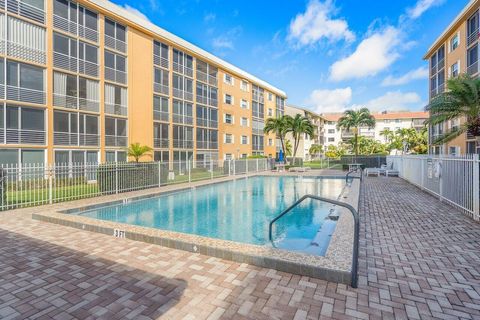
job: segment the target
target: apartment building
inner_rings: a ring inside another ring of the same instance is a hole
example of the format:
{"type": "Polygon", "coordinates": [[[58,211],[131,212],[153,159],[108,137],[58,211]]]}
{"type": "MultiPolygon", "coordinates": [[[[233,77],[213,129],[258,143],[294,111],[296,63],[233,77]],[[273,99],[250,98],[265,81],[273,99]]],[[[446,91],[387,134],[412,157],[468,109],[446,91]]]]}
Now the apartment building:
{"type": "MultiPolygon", "coordinates": [[[[371,138],[383,143],[387,142],[381,132],[385,130],[395,131],[399,129],[407,129],[414,128],[417,130],[421,130],[425,126],[424,122],[428,119],[428,112],[391,112],[385,111],[380,113],[374,113],[373,115],[376,121],[376,124],[374,128],[359,128],[359,135],[362,136],[371,138]]],[[[354,134],[352,131],[348,131],[337,128],[338,119],[344,114],[340,113],[321,114],[324,119],[324,135],[325,147],[332,145],[337,146],[340,142],[345,142],[353,138],[354,134]]]]}
{"type": "MultiPolygon", "coordinates": [[[[323,146],[324,144],[324,119],[319,115],[309,110],[299,107],[291,105],[287,105],[285,108],[285,115],[290,115],[288,116],[294,117],[298,114],[306,117],[310,119],[315,128],[313,137],[309,137],[309,136],[305,134],[301,136],[297,152],[296,157],[301,158],[306,161],[312,160],[312,155],[310,154],[310,150],[311,146],[315,144],[323,146]]],[[[294,140],[292,134],[287,134],[286,138],[291,142],[292,148],[294,145],[294,140]]]]}
{"type": "Polygon", "coordinates": [[[106,0],[77,1],[55,0],[0,0],[0,164],[126,161],[125,148],[132,142],[154,147],[154,160],[171,161],[222,159],[244,157],[255,154],[276,156],[275,137],[263,134],[264,121],[272,114],[284,113],[286,94],[273,86],[106,0]]]}
{"type": "MultiPolygon", "coordinates": [[[[424,60],[428,60],[430,68],[429,90],[430,94],[430,100],[439,94],[445,91],[445,84],[447,79],[466,73],[474,77],[478,77],[479,73],[479,14],[480,0],[472,0],[467,5],[435,41],[424,56],[424,60]]],[[[467,133],[460,136],[448,143],[442,145],[436,146],[431,145],[430,152],[436,154],[451,154],[480,153],[480,147],[476,142],[474,137],[467,133]]],[[[466,119],[457,119],[431,127],[429,131],[430,141],[432,142],[441,135],[456,129],[466,119]]]]}

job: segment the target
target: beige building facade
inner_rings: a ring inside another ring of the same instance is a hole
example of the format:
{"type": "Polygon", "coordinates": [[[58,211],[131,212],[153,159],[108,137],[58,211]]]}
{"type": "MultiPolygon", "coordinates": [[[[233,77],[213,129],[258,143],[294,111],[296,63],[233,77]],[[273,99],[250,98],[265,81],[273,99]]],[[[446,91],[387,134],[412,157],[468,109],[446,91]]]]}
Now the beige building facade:
{"type": "Polygon", "coordinates": [[[126,160],[125,148],[133,142],[153,147],[152,159],[160,161],[175,161],[221,159],[244,157],[255,155],[276,156],[275,138],[262,132],[271,108],[274,115],[284,112],[286,96],[285,92],[176,36],[106,0],[77,1],[55,0],[11,0],[0,3],[0,79],[0,164],[45,163],[82,163],[126,160]]]}

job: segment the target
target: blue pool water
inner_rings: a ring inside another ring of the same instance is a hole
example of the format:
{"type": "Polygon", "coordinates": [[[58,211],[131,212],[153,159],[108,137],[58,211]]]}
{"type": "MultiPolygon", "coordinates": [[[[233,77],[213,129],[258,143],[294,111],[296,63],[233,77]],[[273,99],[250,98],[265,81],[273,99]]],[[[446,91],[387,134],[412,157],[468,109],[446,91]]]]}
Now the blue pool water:
{"type": "MultiPolygon", "coordinates": [[[[310,177],[267,177],[261,176],[218,183],[127,203],[97,208],[79,213],[84,216],[104,220],[179,232],[257,245],[272,245],[268,237],[268,225],[271,220],[305,194],[312,194],[332,198],[338,197],[344,185],[344,180],[310,177]]],[[[323,202],[307,199],[274,224],[274,247],[320,255],[324,255],[336,223],[326,219],[332,206],[323,202]]]]}

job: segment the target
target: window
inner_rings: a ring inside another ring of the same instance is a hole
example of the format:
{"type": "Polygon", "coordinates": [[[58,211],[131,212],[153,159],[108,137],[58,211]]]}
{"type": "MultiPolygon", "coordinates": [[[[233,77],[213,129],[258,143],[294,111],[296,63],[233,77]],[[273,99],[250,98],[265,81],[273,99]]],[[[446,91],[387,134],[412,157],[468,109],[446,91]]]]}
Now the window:
{"type": "Polygon", "coordinates": [[[242,117],[241,120],[241,126],[244,127],[248,127],[248,118],[244,117],[242,117]]]}
{"type": "Polygon", "coordinates": [[[225,114],[225,123],[229,124],[233,124],[233,116],[230,114],[225,114]]]}
{"type": "Polygon", "coordinates": [[[331,137],[329,137],[328,140],[328,142],[334,142],[335,140],[335,138],[331,137]]]}
{"type": "Polygon", "coordinates": [[[268,143],[269,146],[273,146],[273,139],[269,138],[268,143]]]}
{"type": "Polygon", "coordinates": [[[248,154],[241,154],[241,157],[242,159],[246,159],[248,156],[248,154]]]}
{"type": "Polygon", "coordinates": [[[232,154],[225,154],[224,159],[227,161],[229,161],[233,159],[232,154]]]}
{"type": "Polygon", "coordinates": [[[110,48],[115,49],[121,52],[126,53],[126,27],[120,24],[119,24],[112,20],[105,18],[105,46],[110,48]]]}
{"type": "MultiPolygon", "coordinates": [[[[6,34],[8,43],[8,55],[16,57],[25,60],[42,64],[46,64],[46,33],[45,29],[36,25],[27,22],[23,20],[17,19],[11,16],[8,16],[7,21],[7,30],[6,34]]],[[[2,19],[1,23],[4,24],[4,15],[1,15],[2,19]]],[[[6,37],[3,34],[2,30],[2,37],[6,37]]]]}
{"type": "Polygon", "coordinates": [[[241,138],[241,144],[244,145],[248,144],[248,136],[242,135],[241,138]]]}
{"type": "Polygon", "coordinates": [[[98,132],[99,134],[98,116],[90,115],[79,113],[58,111],[54,111],[54,145],[81,145],[98,146],[99,142],[98,132]]]}
{"type": "Polygon", "coordinates": [[[390,119],[386,119],[385,118],[384,123],[390,123],[390,119]]]}
{"type": "Polygon", "coordinates": [[[121,146],[125,147],[127,144],[127,123],[126,119],[113,118],[109,117],[105,117],[105,146],[121,146]]]}
{"type": "Polygon", "coordinates": [[[224,142],[225,144],[229,144],[233,143],[233,135],[231,134],[225,134],[224,138],[224,142]]]}
{"type": "Polygon", "coordinates": [[[458,33],[456,34],[451,38],[450,43],[450,50],[451,52],[455,50],[459,45],[459,35],[458,33]]]}
{"type": "Polygon", "coordinates": [[[399,119],[395,119],[395,123],[400,123],[402,121],[399,119]]]}
{"type": "Polygon", "coordinates": [[[244,99],[242,99],[241,102],[241,108],[244,109],[248,109],[248,101],[244,99]]]}
{"type": "Polygon", "coordinates": [[[105,79],[108,80],[124,84],[126,84],[127,80],[126,72],[127,70],[127,64],[126,57],[109,51],[105,49],[105,79]]]}
{"type": "Polygon", "coordinates": [[[268,95],[268,101],[273,101],[273,94],[269,92],[268,95]]]}
{"type": "Polygon", "coordinates": [[[105,112],[109,114],[121,115],[128,116],[127,95],[127,89],[123,87],[110,84],[105,84],[105,112]]]}
{"type": "Polygon", "coordinates": [[[154,91],[158,93],[161,93],[167,95],[169,94],[169,72],[166,70],[158,68],[154,68],[154,91]]]}
{"type": "Polygon", "coordinates": [[[456,146],[450,146],[449,149],[449,154],[455,156],[459,155],[459,150],[460,148],[456,146]]]}
{"type": "Polygon", "coordinates": [[[233,105],[233,97],[231,95],[227,94],[225,94],[224,99],[225,104],[232,105],[233,105]]]}
{"type": "Polygon", "coordinates": [[[185,102],[178,100],[174,100],[173,103],[173,122],[177,123],[186,124],[193,124],[193,106],[191,103],[185,102]]]}
{"type": "Polygon", "coordinates": [[[457,77],[459,74],[459,62],[457,62],[451,66],[450,76],[453,77],[457,77]]]}
{"type": "Polygon", "coordinates": [[[154,147],[157,148],[168,148],[169,146],[169,126],[168,124],[160,123],[154,123],[154,147]]]}
{"type": "Polygon", "coordinates": [[[247,92],[248,90],[248,82],[244,80],[242,80],[241,83],[240,87],[242,91],[243,91],[247,92]]]}
{"type": "Polygon", "coordinates": [[[7,85],[13,88],[7,91],[7,99],[11,100],[41,104],[45,104],[44,69],[39,67],[27,64],[10,61],[7,61],[7,85]]]}
{"type": "Polygon", "coordinates": [[[0,144],[29,144],[44,145],[46,142],[44,109],[12,106],[10,104],[5,107],[2,103],[0,106],[0,144]]]}
{"type": "Polygon", "coordinates": [[[169,162],[169,151],[154,151],[154,161],[161,162],[169,162]]]}
{"type": "Polygon", "coordinates": [[[234,85],[234,78],[229,74],[224,74],[224,82],[230,85],[234,85]]]}
{"type": "Polygon", "coordinates": [[[328,133],[330,134],[334,134],[335,133],[335,129],[328,129],[328,133]]]}
{"type": "Polygon", "coordinates": [[[107,163],[120,162],[126,162],[127,160],[127,155],[125,151],[121,151],[113,150],[111,151],[106,151],[105,154],[105,160],[107,163]]]}
{"type": "Polygon", "coordinates": [[[169,122],[169,99],[165,97],[158,96],[154,96],[154,103],[153,101],[154,109],[154,120],[163,121],[169,122]]]}
{"type": "Polygon", "coordinates": [[[270,107],[268,110],[268,116],[271,117],[273,116],[273,111],[270,107]]]}
{"type": "Polygon", "coordinates": [[[168,45],[165,44],[158,41],[154,41],[154,63],[164,68],[169,68],[169,49],[168,45]]]}

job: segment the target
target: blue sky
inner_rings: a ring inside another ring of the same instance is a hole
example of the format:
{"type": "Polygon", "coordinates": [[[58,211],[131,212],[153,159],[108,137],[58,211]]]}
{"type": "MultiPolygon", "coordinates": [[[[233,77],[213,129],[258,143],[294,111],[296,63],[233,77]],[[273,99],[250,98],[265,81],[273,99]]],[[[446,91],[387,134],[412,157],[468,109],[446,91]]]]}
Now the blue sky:
{"type": "Polygon", "coordinates": [[[421,59],[429,46],[468,2],[468,0],[412,0],[390,1],[368,0],[283,0],[271,1],[246,0],[240,1],[198,0],[113,0],[118,4],[137,14],[146,16],[150,21],[287,92],[290,104],[303,106],[318,112],[334,112],[365,105],[374,111],[389,110],[421,110],[428,100],[428,64],[421,59]]]}

